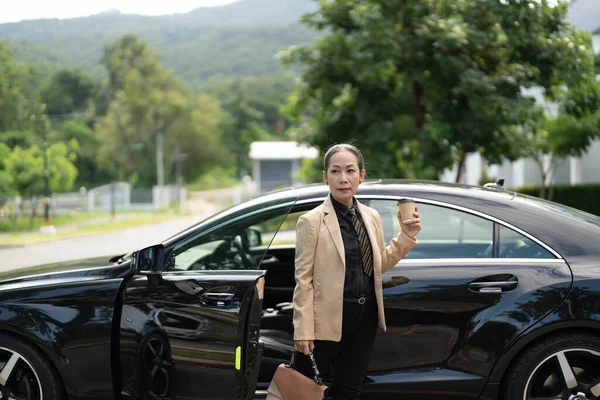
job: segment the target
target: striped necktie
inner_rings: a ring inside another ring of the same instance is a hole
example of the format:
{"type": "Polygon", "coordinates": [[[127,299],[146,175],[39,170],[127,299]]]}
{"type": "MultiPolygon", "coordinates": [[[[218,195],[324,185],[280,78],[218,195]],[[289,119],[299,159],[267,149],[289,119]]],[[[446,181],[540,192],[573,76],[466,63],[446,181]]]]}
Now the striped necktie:
{"type": "Polygon", "coordinates": [[[366,275],[371,276],[373,269],[373,263],[372,250],[368,235],[363,225],[356,214],[356,211],[354,207],[349,208],[349,214],[351,217],[352,223],[361,247],[363,269],[366,275]]]}

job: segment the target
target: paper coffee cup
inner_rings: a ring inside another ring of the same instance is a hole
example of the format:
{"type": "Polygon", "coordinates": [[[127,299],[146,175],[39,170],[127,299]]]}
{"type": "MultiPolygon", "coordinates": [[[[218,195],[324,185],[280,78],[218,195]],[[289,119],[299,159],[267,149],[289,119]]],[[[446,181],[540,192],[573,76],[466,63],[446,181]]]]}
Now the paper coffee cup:
{"type": "Polygon", "coordinates": [[[401,214],[402,221],[405,223],[411,222],[413,218],[413,215],[415,211],[415,204],[413,199],[407,198],[402,198],[398,200],[398,208],[401,214]]]}

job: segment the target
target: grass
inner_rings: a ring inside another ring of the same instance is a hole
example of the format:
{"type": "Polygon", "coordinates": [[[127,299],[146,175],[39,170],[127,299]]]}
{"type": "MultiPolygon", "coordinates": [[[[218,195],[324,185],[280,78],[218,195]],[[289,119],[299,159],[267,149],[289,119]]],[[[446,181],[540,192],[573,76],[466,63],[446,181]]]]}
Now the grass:
{"type": "MultiPolygon", "coordinates": [[[[172,218],[179,215],[170,210],[158,212],[137,212],[117,213],[114,221],[108,213],[79,213],[70,217],[66,216],[62,217],[52,218],[51,223],[56,228],[57,232],[53,235],[38,233],[39,227],[43,225],[43,217],[36,221],[37,227],[35,231],[11,233],[0,235],[0,246],[5,245],[12,245],[27,244],[44,241],[73,237],[85,234],[108,232],[138,226],[161,222],[172,218]]],[[[27,225],[30,221],[27,217],[27,225]]]]}
{"type": "MultiPolygon", "coordinates": [[[[15,233],[33,231],[37,230],[44,222],[43,215],[37,215],[32,222],[30,216],[26,215],[20,217],[15,221],[7,217],[2,218],[0,221],[0,233],[15,233]]],[[[106,216],[106,213],[94,212],[72,212],[64,215],[55,216],[51,215],[51,221],[54,226],[58,226],[67,224],[76,223],[106,216]]]]}

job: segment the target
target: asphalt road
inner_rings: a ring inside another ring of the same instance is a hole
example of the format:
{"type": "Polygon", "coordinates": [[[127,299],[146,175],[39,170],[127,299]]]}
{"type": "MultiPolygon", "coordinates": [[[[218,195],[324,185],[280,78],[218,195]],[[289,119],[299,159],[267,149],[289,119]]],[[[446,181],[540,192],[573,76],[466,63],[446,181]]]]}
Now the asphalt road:
{"type": "MultiPolygon", "coordinates": [[[[39,265],[48,263],[74,260],[79,259],[124,254],[142,247],[158,243],[216,213],[221,207],[212,202],[206,202],[206,192],[191,195],[188,206],[193,215],[184,217],[179,216],[165,222],[122,230],[117,232],[83,235],[75,238],[61,239],[14,247],[0,247],[0,272],[12,269],[39,265]]],[[[220,194],[226,198],[232,195],[225,192],[220,194]]]]}
{"type": "Polygon", "coordinates": [[[16,247],[0,247],[0,271],[55,262],[103,256],[109,256],[127,253],[141,247],[158,243],[200,221],[199,217],[179,217],[169,221],[157,224],[143,226],[110,233],[84,235],[76,238],[63,239],[16,247]]]}

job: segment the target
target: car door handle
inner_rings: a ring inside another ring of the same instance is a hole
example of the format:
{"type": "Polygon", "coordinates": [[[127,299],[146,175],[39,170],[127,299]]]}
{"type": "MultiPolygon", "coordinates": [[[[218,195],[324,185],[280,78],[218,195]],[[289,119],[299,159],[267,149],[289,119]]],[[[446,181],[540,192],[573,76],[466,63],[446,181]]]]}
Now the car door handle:
{"type": "MultiPolygon", "coordinates": [[[[509,279],[499,280],[494,280],[493,276],[481,278],[469,284],[469,289],[476,292],[487,293],[498,293],[513,290],[518,286],[518,278],[513,275],[507,278],[509,279]]],[[[501,277],[505,279],[505,276],[501,277]]]]}
{"type": "Polygon", "coordinates": [[[231,302],[234,297],[236,290],[236,288],[232,286],[220,286],[208,290],[201,295],[201,299],[208,302],[218,305],[224,305],[231,302]]]}
{"type": "Polygon", "coordinates": [[[217,301],[224,302],[229,301],[233,298],[234,294],[234,293],[221,292],[219,293],[205,293],[202,297],[203,299],[213,301],[217,301]]]}

